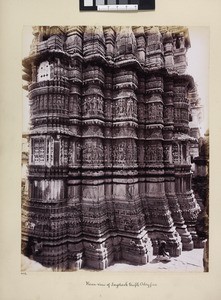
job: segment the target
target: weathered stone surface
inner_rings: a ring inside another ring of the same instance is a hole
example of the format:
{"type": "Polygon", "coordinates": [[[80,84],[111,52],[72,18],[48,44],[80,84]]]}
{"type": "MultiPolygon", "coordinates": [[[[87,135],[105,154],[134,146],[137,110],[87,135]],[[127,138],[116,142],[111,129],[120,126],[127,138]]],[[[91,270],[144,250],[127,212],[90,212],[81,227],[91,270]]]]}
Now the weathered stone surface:
{"type": "Polygon", "coordinates": [[[29,197],[23,204],[23,238],[24,248],[29,238],[40,239],[43,244],[42,252],[35,255],[35,259],[44,265],[58,269],[79,269],[85,265],[97,269],[104,269],[114,261],[123,259],[134,264],[146,264],[157,251],[160,240],[165,240],[171,256],[179,256],[182,250],[191,250],[196,239],[195,224],[199,209],[191,188],[190,136],[189,119],[190,102],[187,97],[188,91],[194,87],[192,77],[183,75],[186,65],[185,54],[189,46],[188,29],[183,27],[45,27],[34,27],[34,39],[29,57],[22,61],[27,75],[31,116],[29,166],[29,197]]]}

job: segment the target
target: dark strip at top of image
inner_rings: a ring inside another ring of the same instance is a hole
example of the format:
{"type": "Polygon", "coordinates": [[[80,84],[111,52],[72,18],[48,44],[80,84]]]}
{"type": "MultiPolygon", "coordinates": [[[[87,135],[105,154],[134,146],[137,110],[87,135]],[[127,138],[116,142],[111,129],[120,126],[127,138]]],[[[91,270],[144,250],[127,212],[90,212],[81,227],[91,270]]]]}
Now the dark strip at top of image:
{"type": "Polygon", "coordinates": [[[95,11],[99,10],[96,8],[100,5],[138,5],[138,10],[154,10],[155,8],[155,0],[80,0],[79,5],[80,3],[80,11],[95,11]]]}

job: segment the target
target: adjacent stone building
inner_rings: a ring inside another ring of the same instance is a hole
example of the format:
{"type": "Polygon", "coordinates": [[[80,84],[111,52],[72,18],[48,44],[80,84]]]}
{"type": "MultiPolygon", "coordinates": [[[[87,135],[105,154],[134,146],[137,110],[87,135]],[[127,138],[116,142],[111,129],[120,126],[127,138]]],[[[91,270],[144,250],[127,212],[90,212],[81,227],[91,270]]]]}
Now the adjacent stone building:
{"type": "Polygon", "coordinates": [[[33,28],[34,37],[29,57],[23,59],[24,75],[29,93],[31,127],[29,135],[29,196],[22,206],[22,240],[24,249],[30,237],[43,243],[42,251],[33,257],[43,264],[60,270],[80,268],[85,265],[97,269],[105,269],[112,261],[123,260],[136,264],[146,264],[158,250],[159,241],[165,240],[171,256],[179,256],[182,250],[190,250],[198,244],[195,225],[199,209],[191,187],[191,166],[190,147],[194,138],[190,136],[189,119],[191,105],[188,96],[194,85],[193,78],[185,74],[186,64],[186,52],[190,46],[188,29],[184,27],[94,27],[78,26],[56,27],[41,26],[33,28]]]}

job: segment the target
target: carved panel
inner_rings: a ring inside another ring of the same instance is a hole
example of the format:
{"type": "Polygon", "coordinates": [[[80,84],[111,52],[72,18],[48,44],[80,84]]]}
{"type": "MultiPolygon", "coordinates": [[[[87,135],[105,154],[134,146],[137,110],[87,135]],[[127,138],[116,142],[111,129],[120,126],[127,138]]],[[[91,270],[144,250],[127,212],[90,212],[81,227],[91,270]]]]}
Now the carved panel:
{"type": "Polygon", "coordinates": [[[174,163],[178,163],[179,161],[179,145],[177,144],[173,144],[173,151],[172,149],[173,153],[172,151],[173,157],[173,161],[174,163]]]}
{"type": "Polygon", "coordinates": [[[104,153],[102,141],[99,139],[85,139],[83,143],[83,164],[96,165],[94,166],[103,164],[104,157],[104,153]]]}
{"type": "Polygon", "coordinates": [[[105,143],[104,150],[104,161],[106,165],[112,164],[112,145],[110,141],[106,141],[105,143]]]}
{"type": "Polygon", "coordinates": [[[81,114],[81,99],[79,95],[77,94],[71,94],[69,98],[69,113],[71,117],[71,115],[79,117],[81,114]]]}
{"type": "Polygon", "coordinates": [[[163,117],[163,105],[160,103],[151,103],[147,105],[147,115],[148,121],[162,121],[163,117]]]}
{"type": "Polygon", "coordinates": [[[147,144],[146,147],[146,161],[159,163],[160,162],[163,160],[163,149],[161,145],[159,144],[147,144]]]}
{"type": "Polygon", "coordinates": [[[89,96],[85,96],[83,102],[83,116],[102,116],[103,118],[103,99],[101,96],[97,95],[87,95],[89,96]]]}
{"type": "Polygon", "coordinates": [[[71,28],[70,26],[67,32],[67,38],[65,42],[66,50],[68,53],[73,55],[73,54],[77,53],[82,54],[82,49],[83,45],[82,40],[83,32],[83,28],[79,27],[75,26],[77,27],[72,26],[71,28]]]}
{"type": "Polygon", "coordinates": [[[126,150],[127,145],[125,140],[120,141],[122,140],[117,141],[117,139],[114,144],[113,155],[113,160],[115,164],[126,164],[126,158],[127,148],[126,150]]]}

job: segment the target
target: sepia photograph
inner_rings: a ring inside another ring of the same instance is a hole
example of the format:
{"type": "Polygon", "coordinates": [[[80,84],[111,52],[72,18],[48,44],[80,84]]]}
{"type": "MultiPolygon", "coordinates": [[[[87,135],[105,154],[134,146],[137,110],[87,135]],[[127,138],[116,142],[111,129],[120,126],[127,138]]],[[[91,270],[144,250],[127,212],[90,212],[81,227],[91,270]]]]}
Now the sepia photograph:
{"type": "Polygon", "coordinates": [[[208,123],[209,79],[209,28],[200,26],[84,26],[24,26],[23,32],[22,82],[23,98],[23,122],[21,168],[21,271],[70,272],[74,271],[131,272],[209,272],[209,127],[208,123]]]}

